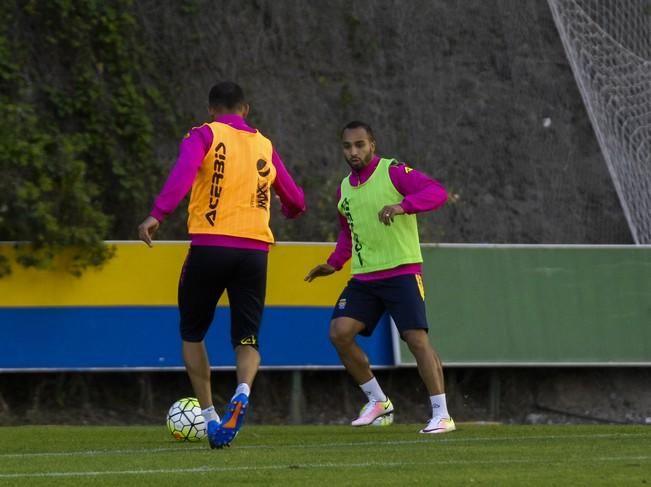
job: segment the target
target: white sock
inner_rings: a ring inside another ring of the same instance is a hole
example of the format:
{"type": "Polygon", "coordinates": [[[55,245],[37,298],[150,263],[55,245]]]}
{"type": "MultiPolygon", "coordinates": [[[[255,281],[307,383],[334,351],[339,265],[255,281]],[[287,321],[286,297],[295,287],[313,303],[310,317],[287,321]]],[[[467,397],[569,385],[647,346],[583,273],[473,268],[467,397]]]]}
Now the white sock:
{"type": "Polygon", "coordinates": [[[387,396],[385,394],[382,390],[376,378],[374,377],[369,381],[359,386],[369,399],[371,401],[383,402],[387,400],[387,396]]]}
{"type": "Polygon", "coordinates": [[[202,415],[205,419],[206,423],[213,420],[219,422],[219,417],[215,410],[214,406],[212,405],[206,409],[202,409],[202,415]]]}
{"type": "Polygon", "coordinates": [[[236,396],[240,394],[244,394],[248,397],[250,394],[250,388],[248,384],[244,383],[240,383],[237,387],[233,396],[232,399],[236,396]]]}
{"type": "Polygon", "coordinates": [[[430,400],[432,408],[432,417],[440,416],[450,418],[447,408],[446,399],[446,393],[441,394],[430,396],[430,400]]]}

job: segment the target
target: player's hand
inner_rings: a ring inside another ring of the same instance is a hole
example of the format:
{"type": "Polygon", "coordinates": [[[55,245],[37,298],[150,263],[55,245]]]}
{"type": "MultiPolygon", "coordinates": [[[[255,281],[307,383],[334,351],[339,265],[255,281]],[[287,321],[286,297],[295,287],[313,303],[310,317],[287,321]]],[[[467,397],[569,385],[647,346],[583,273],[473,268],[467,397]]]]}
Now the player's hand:
{"type": "Polygon", "coordinates": [[[380,222],[388,226],[392,223],[395,215],[399,215],[405,213],[404,209],[398,204],[393,205],[386,205],[379,211],[378,216],[380,222]]]}
{"type": "Polygon", "coordinates": [[[138,233],[139,239],[145,242],[149,247],[153,247],[152,240],[154,235],[160,226],[160,222],[155,218],[149,215],[138,227],[138,233]]]}
{"type": "Polygon", "coordinates": [[[304,281],[309,282],[313,281],[315,278],[329,275],[335,272],[336,270],[334,267],[326,263],[327,264],[321,264],[312,269],[307,275],[304,279],[304,281]]]}

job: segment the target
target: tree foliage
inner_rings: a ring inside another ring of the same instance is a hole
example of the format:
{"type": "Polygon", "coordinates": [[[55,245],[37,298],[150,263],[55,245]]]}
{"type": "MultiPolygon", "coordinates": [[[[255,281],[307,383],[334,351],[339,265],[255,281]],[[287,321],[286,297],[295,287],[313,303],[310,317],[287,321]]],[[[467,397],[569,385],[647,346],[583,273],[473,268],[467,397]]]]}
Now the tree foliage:
{"type": "MultiPolygon", "coordinates": [[[[60,0],[34,2],[3,3],[0,11],[0,141],[0,240],[28,242],[29,246],[19,246],[18,259],[22,265],[43,268],[51,267],[54,255],[62,248],[75,248],[69,271],[77,273],[90,265],[100,265],[112,255],[112,249],[104,243],[107,238],[132,239],[137,220],[144,215],[161,176],[154,154],[154,115],[161,114],[156,131],[171,126],[170,110],[165,105],[165,97],[149,73],[156,73],[148,54],[139,39],[131,1],[125,0],[112,2],[60,0]]],[[[5,259],[2,269],[6,272],[11,268],[5,259]]]]}

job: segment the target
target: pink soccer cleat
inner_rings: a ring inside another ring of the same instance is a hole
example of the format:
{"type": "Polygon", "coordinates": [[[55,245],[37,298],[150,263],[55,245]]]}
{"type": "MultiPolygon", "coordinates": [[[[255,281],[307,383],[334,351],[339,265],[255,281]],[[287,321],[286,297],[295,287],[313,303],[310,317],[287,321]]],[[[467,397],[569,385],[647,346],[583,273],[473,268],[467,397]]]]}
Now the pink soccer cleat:
{"type": "Polygon", "coordinates": [[[364,426],[372,424],[377,419],[390,414],[393,413],[394,409],[391,402],[387,397],[386,401],[370,401],[360,411],[359,417],[351,422],[351,426],[364,426]]]}

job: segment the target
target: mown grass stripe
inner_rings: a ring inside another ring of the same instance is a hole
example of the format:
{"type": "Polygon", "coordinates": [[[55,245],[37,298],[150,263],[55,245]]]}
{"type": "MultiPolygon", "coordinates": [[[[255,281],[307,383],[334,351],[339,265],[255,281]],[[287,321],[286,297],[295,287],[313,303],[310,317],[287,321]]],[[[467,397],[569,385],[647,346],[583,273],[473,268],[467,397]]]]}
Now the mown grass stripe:
{"type": "MultiPolygon", "coordinates": [[[[308,449],[315,448],[319,449],[328,448],[355,447],[407,445],[425,443],[436,441],[443,443],[503,442],[580,439],[620,439],[645,437],[649,434],[641,433],[613,433],[591,434],[561,435],[512,436],[496,437],[454,437],[455,433],[444,436],[440,435],[429,435],[413,440],[393,440],[302,444],[304,443],[292,444],[246,445],[237,444],[233,447],[239,450],[249,449],[253,450],[264,449],[289,448],[308,449]]],[[[59,452],[0,453],[0,459],[13,458],[54,457],[71,456],[87,456],[174,453],[179,451],[198,450],[209,451],[207,444],[199,446],[168,447],[136,449],[112,449],[59,452]]]]}
{"type": "MultiPolygon", "coordinates": [[[[22,473],[14,473],[0,474],[0,479],[37,478],[83,477],[92,477],[116,475],[144,475],[167,474],[206,473],[300,469],[334,469],[357,468],[390,468],[411,466],[475,465],[498,464],[502,465],[515,464],[549,464],[555,462],[548,459],[538,458],[523,459],[468,460],[446,460],[422,462],[391,462],[335,463],[285,464],[280,465],[246,466],[223,467],[209,466],[189,468],[169,469],[116,470],[98,471],[87,471],[22,473]]],[[[615,457],[600,457],[577,459],[559,459],[557,463],[587,464],[603,462],[642,461],[651,461],[651,456],[619,456],[615,457]]]]}

